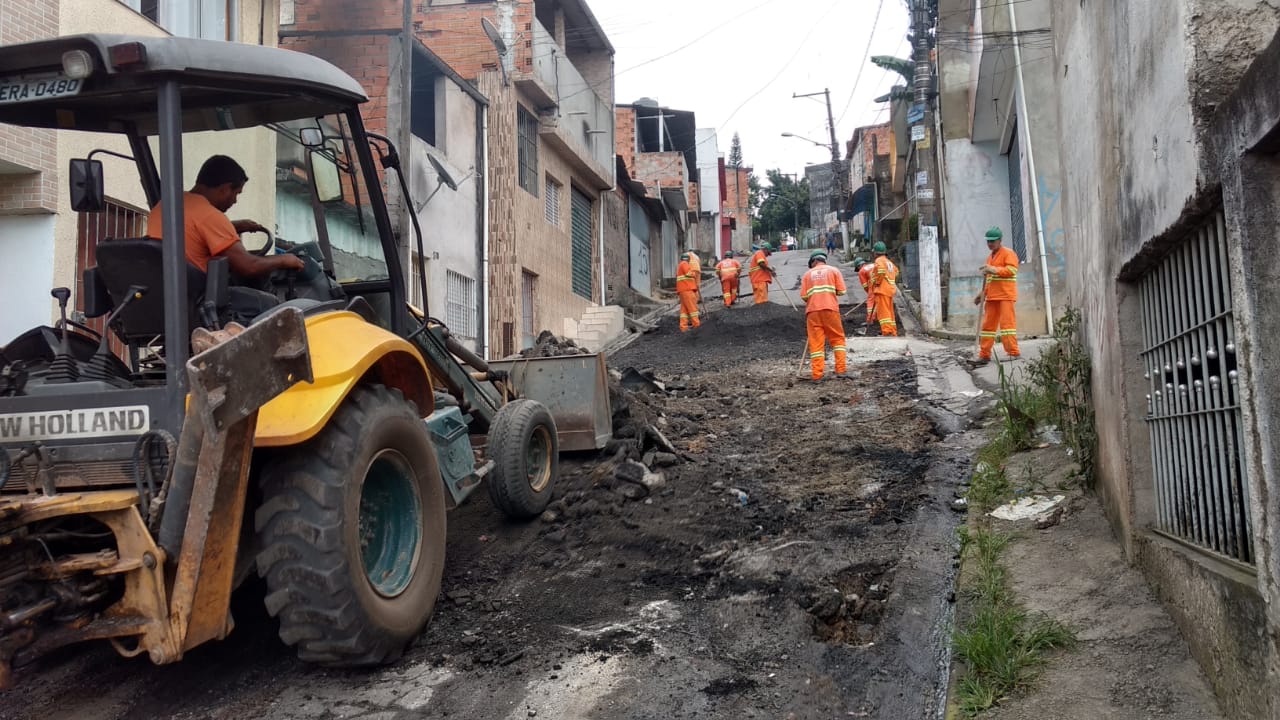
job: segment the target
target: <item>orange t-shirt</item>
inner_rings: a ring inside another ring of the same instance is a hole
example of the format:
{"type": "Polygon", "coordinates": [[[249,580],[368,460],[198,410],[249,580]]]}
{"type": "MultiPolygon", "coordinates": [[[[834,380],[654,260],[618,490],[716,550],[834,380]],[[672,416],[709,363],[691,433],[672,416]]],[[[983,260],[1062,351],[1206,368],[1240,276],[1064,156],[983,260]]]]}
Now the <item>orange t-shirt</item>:
{"type": "Polygon", "coordinates": [[[996,275],[986,276],[985,291],[987,301],[1017,301],[1017,277],[1019,262],[1017,254],[1007,247],[1002,247],[990,254],[986,263],[998,269],[996,275]]]}
{"type": "Polygon", "coordinates": [[[823,264],[808,270],[803,277],[801,285],[801,296],[806,302],[806,314],[823,310],[838,310],[838,296],[845,295],[846,287],[842,273],[838,270],[828,265],[823,264]]]}
{"type": "MultiPolygon", "coordinates": [[[[239,237],[232,223],[223,212],[214,207],[204,196],[186,191],[183,196],[185,255],[189,262],[205,273],[210,259],[223,253],[238,241],[239,237]]],[[[161,239],[163,217],[160,204],[151,210],[148,221],[147,237],[157,240],[161,239]]]]}

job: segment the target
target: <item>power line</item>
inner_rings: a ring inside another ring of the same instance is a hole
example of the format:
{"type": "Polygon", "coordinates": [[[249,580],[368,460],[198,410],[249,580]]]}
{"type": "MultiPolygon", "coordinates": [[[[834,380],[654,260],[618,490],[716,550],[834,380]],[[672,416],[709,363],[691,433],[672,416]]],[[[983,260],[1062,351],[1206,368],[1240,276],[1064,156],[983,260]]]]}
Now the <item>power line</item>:
{"type": "Polygon", "coordinates": [[[726,126],[733,117],[748,103],[768,88],[781,76],[806,46],[807,41],[814,31],[818,28],[822,21],[836,6],[840,4],[841,0],[836,0],[815,20],[793,53],[772,78],[735,108],[719,126],[726,126]]]}
{"type": "Polygon", "coordinates": [[[863,59],[859,66],[848,100],[845,106],[835,124],[838,126],[845,116],[854,99],[861,75],[867,63],[872,43],[874,39],[880,16],[884,4],[884,0],[880,0],[873,22],[872,28],[865,47],[863,59]]]}

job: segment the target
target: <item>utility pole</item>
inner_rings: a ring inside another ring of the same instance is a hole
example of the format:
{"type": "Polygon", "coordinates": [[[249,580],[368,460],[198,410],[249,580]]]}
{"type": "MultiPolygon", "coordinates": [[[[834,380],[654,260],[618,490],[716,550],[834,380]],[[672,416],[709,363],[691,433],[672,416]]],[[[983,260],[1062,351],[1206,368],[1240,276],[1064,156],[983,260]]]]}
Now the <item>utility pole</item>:
{"type": "Polygon", "coordinates": [[[937,329],[941,324],[941,275],[938,231],[937,196],[940,190],[935,151],[938,138],[932,138],[934,123],[931,51],[935,0],[911,0],[914,46],[913,50],[915,67],[913,75],[914,106],[922,112],[921,119],[912,127],[915,149],[917,168],[916,196],[919,234],[920,296],[924,323],[927,330],[937,329]],[[922,134],[914,128],[922,127],[922,134]]]}
{"type": "Polygon", "coordinates": [[[828,119],[828,125],[832,160],[831,165],[835,180],[837,195],[836,209],[842,240],[842,245],[845,252],[850,252],[847,224],[844,218],[844,209],[847,201],[846,182],[848,178],[843,166],[843,159],[839,150],[830,96],[828,87],[821,93],[793,94],[793,98],[811,97],[821,94],[825,97],[828,119]]]}

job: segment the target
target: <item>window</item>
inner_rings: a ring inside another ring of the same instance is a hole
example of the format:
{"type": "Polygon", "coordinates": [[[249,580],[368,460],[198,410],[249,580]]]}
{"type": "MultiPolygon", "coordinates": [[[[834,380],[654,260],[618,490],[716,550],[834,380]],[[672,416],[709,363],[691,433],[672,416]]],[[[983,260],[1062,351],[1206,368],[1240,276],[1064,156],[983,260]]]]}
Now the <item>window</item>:
{"type": "MultiPolygon", "coordinates": [[[[75,282],[76,296],[75,313],[72,318],[87,325],[100,333],[107,333],[106,316],[89,319],[83,317],[85,294],[80,286],[85,270],[96,265],[96,250],[99,242],[120,239],[142,237],[145,233],[148,213],[108,200],[104,211],[100,213],[77,213],[77,246],[75,282]]],[[[111,351],[124,360],[128,357],[126,345],[113,334],[109,342],[111,351]]]]}
{"type": "Polygon", "coordinates": [[[409,280],[409,286],[407,289],[410,305],[419,309],[423,309],[423,304],[421,288],[421,281],[422,275],[419,271],[420,265],[419,266],[420,255],[415,251],[410,251],[409,280]]]}
{"type": "Polygon", "coordinates": [[[431,145],[441,147],[437,140],[437,85],[441,77],[439,72],[430,61],[420,52],[414,51],[412,65],[411,104],[410,117],[411,133],[431,145]]]}
{"type": "Polygon", "coordinates": [[[538,192],[538,160],[537,155],[538,133],[538,119],[521,106],[518,110],[518,155],[519,183],[522,188],[536,196],[538,192]]]}
{"type": "Polygon", "coordinates": [[[526,270],[522,274],[522,314],[521,349],[533,347],[536,338],[536,331],[534,307],[537,275],[526,270]]]}
{"type": "Polygon", "coordinates": [[[1147,424],[1151,438],[1152,470],[1157,508],[1156,527],[1162,533],[1245,563],[1254,563],[1249,503],[1250,486],[1242,459],[1243,428],[1237,387],[1245,380],[1239,377],[1224,215],[1218,210],[1139,282],[1142,323],[1144,376],[1147,384],[1147,424]]]}
{"type": "Polygon", "coordinates": [[[1018,125],[1015,119],[1008,157],[1008,174],[1011,221],[1009,245],[1022,262],[1027,262],[1028,258],[1026,244],[1024,206],[1022,182],[1022,168],[1018,125]]]}
{"type": "Polygon", "coordinates": [[[473,279],[451,270],[446,270],[446,314],[445,321],[452,333],[464,339],[473,339],[477,338],[476,327],[476,284],[473,279]]]}
{"type": "Polygon", "coordinates": [[[592,299],[593,282],[592,263],[592,202],[589,197],[576,189],[572,189],[571,249],[572,288],[574,293],[589,300],[592,299]]]}
{"type": "Polygon", "coordinates": [[[560,226],[561,185],[548,175],[545,182],[545,215],[547,222],[557,227],[560,226]]]}
{"type": "Polygon", "coordinates": [[[235,24],[239,9],[237,0],[121,0],[124,4],[156,23],[175,36],[227,41],[235,39],[237,34],[235,24]]]}

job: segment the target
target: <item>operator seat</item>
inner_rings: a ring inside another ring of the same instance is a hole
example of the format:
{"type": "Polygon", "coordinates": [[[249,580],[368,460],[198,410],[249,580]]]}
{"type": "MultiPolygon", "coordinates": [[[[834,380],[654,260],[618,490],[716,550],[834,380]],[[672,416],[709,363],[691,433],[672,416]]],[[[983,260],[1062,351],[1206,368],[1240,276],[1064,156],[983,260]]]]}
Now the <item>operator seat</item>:
{"type": "MultiPolygon", "coordinates": [[[[147,287],[147,291],[142,298],[134,300],[129,307],[116,321],[116,329],[122,340],[131,345],[146,345],[165,334],[163,247],[156,239],[144,238],[103,239],[96,247],[97,266],[86,270],[85,287],[91,289],[85,302],[85,314],[90,317],[105,315],[124,301],[131,286],[147,287]],[[101,293],[103,286],[109,303],[103,308],[101,293]]],[[[206,290],[206,274],[187,262],[186,308],[188,328],[205,326],[198,311],[206,290]]]]}

